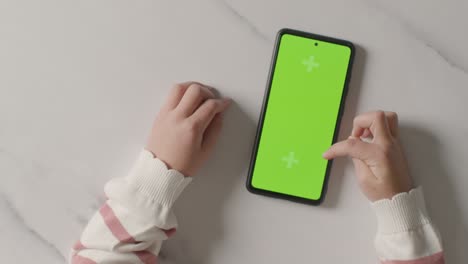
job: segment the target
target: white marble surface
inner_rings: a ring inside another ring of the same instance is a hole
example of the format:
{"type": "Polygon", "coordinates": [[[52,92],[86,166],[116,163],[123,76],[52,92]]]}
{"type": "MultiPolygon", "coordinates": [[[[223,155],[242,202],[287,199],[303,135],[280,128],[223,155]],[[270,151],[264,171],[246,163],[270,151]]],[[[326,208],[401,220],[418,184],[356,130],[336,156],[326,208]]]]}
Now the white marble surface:
{"type": "Polygon", "coordinates": [[[226,116],[226,125],[215,157],[203,170],[178,203],[177,210],[181,226],[175,238],[165,246],[162,256],[166,263],[377,263],[372,242],[376,226],[374,216],[356,185],[350,164],[344,160],[336,162],[332,171],[329,194],[323,207],[312,207],[251,195],[244,188],[250,150],[259,113],[275,34],[281,27],[290,27],[351,40],[359,46],[357,60],[340,136],[349,134],[352,117],[358,112],[379,108],[397,111],[401,114],[402,134],[416,181],[425,187],[429,210],[444,237],[448,263],[463,263],[467,260],[468,194],[468,126],[467,122],[468,76],[467,25],[468,2],[451,0],[384,1],[380,0],[342,1],[308,0],[286,1],[275,0],[123,1],[0,0],[0,263],[62,263],[87,220],[102,201],[102,186],[109,178],[125,175],[144,142],[153,117],[172,82],[194,79],[209,83],[234,99],[236,104],[226,116]]]}

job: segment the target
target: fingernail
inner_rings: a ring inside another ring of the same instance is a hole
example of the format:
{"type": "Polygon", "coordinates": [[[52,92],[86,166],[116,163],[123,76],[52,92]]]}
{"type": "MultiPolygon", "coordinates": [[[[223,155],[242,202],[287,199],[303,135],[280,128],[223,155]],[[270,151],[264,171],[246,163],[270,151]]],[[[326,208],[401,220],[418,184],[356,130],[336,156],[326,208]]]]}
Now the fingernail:
{"type": "Polygon", "coordinates": [[[325,151],[322,155],[323,158],[328,160],[329,151],[327,151],[329,150],[325,151]]]}

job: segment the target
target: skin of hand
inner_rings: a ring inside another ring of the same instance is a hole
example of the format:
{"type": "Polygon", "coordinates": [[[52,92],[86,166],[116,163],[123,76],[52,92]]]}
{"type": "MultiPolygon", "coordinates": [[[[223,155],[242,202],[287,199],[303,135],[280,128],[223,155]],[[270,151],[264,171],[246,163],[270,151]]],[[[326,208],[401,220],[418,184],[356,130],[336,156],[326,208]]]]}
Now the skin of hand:
{"type": "Polygon", "coordinates": [[[170,169],[174,169],[186,176],[193,176],[198,169],[211,153],[220,133],[222,125],[222,114],[229,106],[232,100],[225,98],[217,98],[212,89],[200,83],[194,82],[187,82],[175,85],[172,89],[166,101],[155,119],[146,147],[156,157],[163,161],[170,169]]]}
{"type": "Polygon", "coordinates": [[[393,112],[376,111],[362,114],[355,118],[353,124],[353,130],[351,136],[347,139],[331,146],[323,155],[324,158],[329,160],[337,157],[346,156],[352,158],[356,174],[360,188],[366,197],[372,202],[383,199],[389,199],[398,193],[407,192],[411,190],[413,186],[409,173],[408,165],[399,139],[398,124],[398,118],[397,114],[393,112]],[[366,142],[362,139],[368,139],[366,142]]]}

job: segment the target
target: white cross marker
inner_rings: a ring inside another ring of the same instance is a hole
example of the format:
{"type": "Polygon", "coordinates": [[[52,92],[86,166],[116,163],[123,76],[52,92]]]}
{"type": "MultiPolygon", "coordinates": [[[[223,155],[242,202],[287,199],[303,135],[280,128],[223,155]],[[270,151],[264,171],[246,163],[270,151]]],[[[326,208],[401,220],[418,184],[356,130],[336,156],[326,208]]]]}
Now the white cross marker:
{"type": "Polygon", "coordinates": [[[319,67],[320,65],[315,61],[315,57],[311,55],[308,59],[304,60],[303,60],[302,64],[306,66],[306,68],[307,72],[311,72],[312,71],[314,67],[319,67]]]}
{"type": "Polygon", "coordinates": [[[292,168],[293,165],[299,163],[299,161],[295,159],[295,153],[293,152],[289,152],[289,155],[282,158],[282,162],[283,161],[287,163],[286,166],[288,169],[292,168]]]}

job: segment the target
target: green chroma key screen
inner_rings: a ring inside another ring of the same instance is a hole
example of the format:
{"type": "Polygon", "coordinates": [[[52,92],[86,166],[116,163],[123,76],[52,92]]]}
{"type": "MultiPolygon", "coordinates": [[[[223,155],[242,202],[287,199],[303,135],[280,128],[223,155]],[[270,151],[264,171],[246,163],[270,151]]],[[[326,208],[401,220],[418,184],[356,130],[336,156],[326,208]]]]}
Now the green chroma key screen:
{"type": "Polygon", "coordinates": [[[263,124],[260,135],[257,139],[257,153],[254,166],[251,170],[250,183],[252,188],[310,200],[321,200],[323,187],[327,171],[328,161],[322,158],[322,154],[331,146],[339,117],[340,107],[342,96],[345,91],[347,73],[352,55],[351,47],[326,41],[286,33],[281,35],[278,40],[276,63],[272,69],[271,84],[267,102],[264,106],[263,124]]]}

